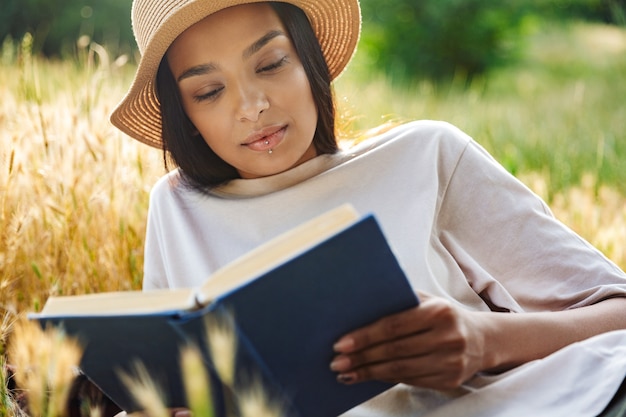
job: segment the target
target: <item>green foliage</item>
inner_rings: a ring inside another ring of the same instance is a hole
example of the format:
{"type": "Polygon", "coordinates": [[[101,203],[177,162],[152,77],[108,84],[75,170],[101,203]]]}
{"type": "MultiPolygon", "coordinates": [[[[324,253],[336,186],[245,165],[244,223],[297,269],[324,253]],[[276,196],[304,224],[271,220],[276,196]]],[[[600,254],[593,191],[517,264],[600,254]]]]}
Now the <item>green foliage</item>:
{"type": "Polygon", "coordinates": [[[526,13],[525,3],[515,0],[387,0],[383,2],[376,0],[363,0],[364,30],[361,46],[372,63],[395,79],[406,80],[425,78],[441,81],[461,75],[468,80],[493,68],[509,62],[517,56],[526,13]]]}
{"type": "Polygon", "coordinates": [[[362,0],[364,33],[360,47],[370,70],[376,68],[387,74],[393,80],[403,82],[419,79],[427,79],[439,82],[460,79],[469,82],[477,76],[517,61],[525,46],[522,40],[527,37],[537,17],[566,21],[576,19],[606,22],[626,26],[626,0],[393,0],[362,0]]]}
{"type": "Polygon", "coordinates": [[[626,0],[528,0],[532,5],[534,11],[545,17],[561,19],[570,19],[574,18],[592,21],[601,21],[607,23],[622,25],[626,25],[626,0]]]}
{"type": "Polygon", "coordinates": [[[626,116],[626,30],[612,25],[582,22],[562,24],[538,20],[531,36],[526,37],[527,46],[517,65],[495,70],[487,77],[476,78],[469,86],[455,84],[437,85],[427,80],[408,85],[390,86],[390,76],[386,74],[362,73],[355,79],[353,70],[368,66],[359,53],[353,67],[335,83],[340,103],[356,116],[354,123],[357,129],[371,129],[383,121],[429,119],[450,121],[470,134],[513,174],[522,175],[535,172],[550,180],[546,196],[552,196],[577,185],[585,175],[591,173],[601,184],[610,185],[626,195],[626,116]]]}
{"type": "Polygon", "coordinates": [[[25,33],[33,33],[34,41],[34,51],[49,56],[62,56],[73,52],[77,41],[82,36],[87,36],[99,44],[105,45],[114,54],[129,53],[134,45],[130,21],[130,12],[131,2],[127,0],[109,0],[105,1],[87,0],[3,0],[0,4],[0,40],[10,37],[14,39],[22,39],[25,33]]]}

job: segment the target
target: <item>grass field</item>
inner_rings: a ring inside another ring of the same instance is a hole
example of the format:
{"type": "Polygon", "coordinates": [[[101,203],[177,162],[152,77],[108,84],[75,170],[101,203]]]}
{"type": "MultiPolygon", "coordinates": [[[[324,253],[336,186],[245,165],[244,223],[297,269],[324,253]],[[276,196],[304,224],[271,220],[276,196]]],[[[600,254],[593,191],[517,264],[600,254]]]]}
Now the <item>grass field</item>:
{"type": "MultiPolygon", "coordinates": [[[[49,62],[29,55],[28,43],[3,45],[0,67],[0,229],[0,327],[2,363],[13,323],[23,312],[39,310],[50,294],[71,294],[140,288],[148,192],[163,171],[160,153],[123,136],[108,123],[108,116],[130,82],[133,66],[110,56],[96,45],[82,44],[74,60],[49,62]]],[[[456,85],[436,88],[426,82],[403,88],[391,88],[387,79],[369,74],[358,59],[336,85],[337,100],[348,130],[362,130],[374,127],[384,121],[423,118],[448,120],[468,132],[510,170],[549,202],[558,217],[598,247],[622,267],[626,267],[626,59],[626,31],[612,27],[584,24],[550,27],[533,34],[525,60],[519,66],[499,71],[487,79],[475,80],[467,90],[456,85]]],[[[0,416],[13,415],[12,400],[4,391],[0,392],[0,416]]],[[[27,339],[18,341],[26,346],[34,341],[27,339]]]]}

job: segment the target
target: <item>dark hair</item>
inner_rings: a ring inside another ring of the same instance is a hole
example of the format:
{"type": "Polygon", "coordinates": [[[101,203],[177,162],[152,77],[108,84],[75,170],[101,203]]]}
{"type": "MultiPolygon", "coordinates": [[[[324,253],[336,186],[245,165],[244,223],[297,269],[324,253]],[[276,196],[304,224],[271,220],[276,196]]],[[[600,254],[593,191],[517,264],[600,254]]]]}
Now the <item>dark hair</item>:
{"type": "MultiPolygon", "coordinates": [[[[169,161],[180,168],[186,183],[196,189],[205,190],[235,178],[240,178],[235,168],[221,159],[207,144],[195,128],[183,109],[178,88],[165,56],[161,61],[156,78],[156,91],[161,105],[163,152],[164,163],[167,170],[169,161]]],[[[287,3],[269,2],[285,27],[303,66],[309,82],[314,102],[318,112],[318,119],[313,143],[318,154],[333,153],[338,149],[335,133],[335,111],[329,71],[317,38],[305,13],[297,7],[287,3]]]]}

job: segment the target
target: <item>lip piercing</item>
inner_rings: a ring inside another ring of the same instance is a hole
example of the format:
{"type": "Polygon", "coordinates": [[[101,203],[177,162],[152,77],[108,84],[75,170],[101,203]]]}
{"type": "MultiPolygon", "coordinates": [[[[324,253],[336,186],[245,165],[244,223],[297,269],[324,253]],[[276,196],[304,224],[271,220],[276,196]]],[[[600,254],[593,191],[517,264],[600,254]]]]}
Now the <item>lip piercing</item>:
{"type": "Polygon", "coordinates": [[[264,143],[265,145],[269,145],[270,141],[269,143],[269,140],[265,140],[264,143]]]}
{"type": "Polygon", "coordinates": [[[271,150],[270,148],[268,151],[268,154],[272,154],[273,152],[272,148],[271,150]]]}

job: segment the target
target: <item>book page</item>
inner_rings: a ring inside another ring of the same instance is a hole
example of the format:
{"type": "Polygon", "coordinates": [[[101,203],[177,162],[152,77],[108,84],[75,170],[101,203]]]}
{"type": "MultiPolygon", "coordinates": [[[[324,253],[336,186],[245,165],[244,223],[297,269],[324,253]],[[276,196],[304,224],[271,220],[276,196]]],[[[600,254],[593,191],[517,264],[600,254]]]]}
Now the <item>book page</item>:
{"type": "Polygon", "coordinates": [[[160,289],[147,291],[124,291],[88,294],[84,295],[50,297],[41,312],[37,316],[71,316],[94,315],[141,314],[163,311],[169,311],[191,309],[197,308],[193,289],[160,289]]]}
{"type": "Polygon", "coordinates": [[[206,305],[218,296],[238,287],[272,269],[341,231],[353,224],[360,218],[356,210],[349,204],[344,204],[298,226],[271,240],[239,258],[214,273],[200,288],[197,295],[199,304],[206,305]]]}
{"type": "Polygon", "coordinates": [[[49,317],[56,316],[139,314],[154,313],[159,311],[190,310],[206,305],[218,296],[243,284],[261,275],[269,270],[294,257],[349,226],[359,220],[359,215],[351,205],[345,204],[298,226],[260,246],[217,271],[198,289],[165,289],[145,291],[122,291],[69,296],[53,296],[48,299],[41,313],[32,315],[49,317]]]}

